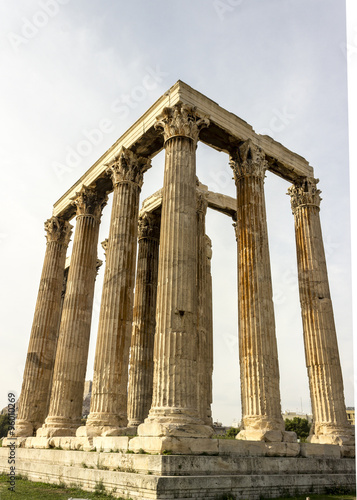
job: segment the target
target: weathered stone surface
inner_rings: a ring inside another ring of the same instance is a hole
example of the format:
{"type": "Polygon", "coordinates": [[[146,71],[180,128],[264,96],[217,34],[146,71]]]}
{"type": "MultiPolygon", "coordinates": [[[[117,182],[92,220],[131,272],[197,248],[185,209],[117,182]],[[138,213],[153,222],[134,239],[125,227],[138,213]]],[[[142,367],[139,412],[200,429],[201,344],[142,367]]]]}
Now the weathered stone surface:
{"type": "Polygon", "coordinates": [[[327,457],[340,458],[341,454],[341,450],[339,446],[327,444],[320,444],[304,443],[300,443],[300,452],[301,456],[306,457],[327,457]]]}
{"type": "Polygon", "coordinates": [[[219,451],[220,454],[234,454],[242,456],[264,456],[266,453],[266,446],[265,442],[261,441],[252,441],[236,440],[218,439],[219,451]]]}
{"type": "Polygon", "coordinates": [[[80,424],[89,341],[93,300],[97,263],[97,250],[99,227],[102,210],[107,200],[107,196],[98,196],[95,189],[83,187],[73,201],[77,210],[76,226],[66,293],[64,301],[53,377],[50,408],[49,413],[43,425],[37,432],[37,437],[72,436],[80,424]]]}
{"type": "MultiPolygon", "coordinates": [[[[74,483],[91,492],[101,480],[108,494],[115,487],[114,497],[138,498],[145,500],[175,498],[206,498],[212,500],[225,495],[234,495],[238,498],[253,500],[260,496],[266,496],[266,492],[275,497],[283,495],[309,494],[313,485],[313,493],[324,493],[326,487],[342,486],[355,489],[355,464],[353,459],[273,457],[242,457],[237,455],[225,456],[170,455],[166,456],[118,453],[107,453],[38,449],[17,449],[17,474],[25,474],[32,480],[56,483],[63,482],[68,485],[74,483]]],[[[0,471],[7,473],[8,449],[0,448],[0,471]]]]}
{"type": "Polygon", "coordinates": [[[30,339],[25,367],[15,431],[16,436],[33,436],[34,432],[42,425],[48,413],[49,401],[58,337],[58,325],[61,309],[61,295],[63,283],[66,253],[71,234],[72,227],[69,222],[52,216],[45,224],[47,242],[46,251],[43,267],[30,339]]]}
{"type": "MultiPolygon", "coordinates": [[[[278,358],[275,329],[275,325],[266,215],[264,192],[264,180],[267,162],[264,152],[249,140],[239,147],[230,162],[237,188],[237,217],[236,230],[238,259],[239,345],[243,429],[239,438],[262,440],[267,431],[284,431],[284,423],[281,415],[278,358]]],[[[282,441],[282,433],[276,435],[277,439],[282,441]]]]}
{"type": "Polygon", "coordinates": [[[299,443],[271,442],[273,443],[266,443],[266,455],[268,456],[291,457],[298,456],[300,452],[300,447],[299,443]]]}
{"type": "Polygon", "coordinates": [[[344,396],[343,383],[332,304],[330,293],[319,213],[320,207],[320,191],[317,187],[318,180],[313,178],[304,178],[288,189],[291,197],[291,204],[294,216],[298,269],[299,289],[303,326],[306,363],[308,372],[314,425],[313,435],[308,438],[312,443],[350,445],[354,445],[354,432],[347,418],[344,396]]]}
{"type": "Polygon", "coordinates": [[[297,442],[297,435],[295,432],[289,431],[283,431],[283,441],[288,443],[297,442]]]}
{"type": "Polygon", "coordinates": [[[166,452],[170,452],[174,454],[218,454],[218,440],[212,439],[184,437],[164,437],[136,437],[130,440],[129,445],[129,449],[137,453],[141,450],[151,453],[157,453],[162,454],[166,452]]]}
{"type": "Polygon", "coordinates": [[[130,364],[128,394],[128,425],[137,426],[142,423],[148,415],[151,406],[153,387],[153,362],[154,340],[156,320],[155,321],[158,274],[159,242],[160,230],[160,216],[148,213],[140,215],[138,241],[139,248],[135,289],[130,357],[130,364]]]}
{"type": "Polygon", "coordinates": [[[197,380],[198,384],[197,391],[197,406],[200,419],[209,426],[213,424],[211,408],[212,400],[213,347],[212,305],[212,289],[210,267],[210,260],[212,255],[212,251],[210,245],[210,240],[206,235],[205,221],[208,204],[204,192],[197,190],[197,297],[198,301],[197,306],[198,357],[197,364],[197,380]]]}
{"type": "Polygon", "coordinates": [[[176,427],[178,435],[194,436],[212,434],[214,430],[203,425],[198,415],[196,374],[197,366],[197,311],[196,288],[197,256],[197,233],[195,151],[199,132],[201,128],[208,125],[208,121],[197,116],[194,110],[186,106],[179,105],[172,108],[165,108],[156,125],[163,132],[165,143],[165,167],[161,223],[156,328],[154,354],[154,380],[152,405],[147,419],[138,428],[138,434],[142,436],[162,435],[162,431],[157,423],[170,428],[169,433],[174,436],[176,427]],[[160,434],[153,434],[156,430],[160,434]]]}
{"type": "Polygon", "coordinates": [[[125,452],[128,450],[129,440],[130,438],[126,436],[115,436],[111,437],[97,437],[93,438],[93,445],[96,449],[98,451],[108,452],[113,451],[121,451],[125,452]]]}

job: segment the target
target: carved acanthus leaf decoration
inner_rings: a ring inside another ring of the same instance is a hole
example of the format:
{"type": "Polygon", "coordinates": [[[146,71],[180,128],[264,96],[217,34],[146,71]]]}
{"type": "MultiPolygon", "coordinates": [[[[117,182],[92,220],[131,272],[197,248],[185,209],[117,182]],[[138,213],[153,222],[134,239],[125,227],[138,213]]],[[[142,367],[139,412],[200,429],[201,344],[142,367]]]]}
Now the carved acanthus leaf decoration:
{"type": "Polygon", "coordinates": [[[146,213],[139,216],[138,225],[138,239],[147,238],[159,239],[160,233],[160,219],[158,216],[151,213],[146,213]]]}
{"type": "Polygon", "coordinates": [[[109,197],[105,194],[98,194],[94,188],[83,186],[80,191],[76,193],[75,197],[73,199],[72,203],[76,208],[77,212],[77,216],[92,216],[97,219],[100,219],[103,209],[107,203],[109,197]]]}
{"type": "Polygon", "coordinates": [[[209,126],[209,119],[206,117],[201,117],[197,115],[195,107],[191,107],[181,103],[179,103],[174,106],[164,108],[161,114],[157,119],[155,126],[156,129],[161,129],[163,133],[165,142],[172,137],[179,136],[187,137],[193,140],[195,144],[197,144],[199,133],[201,129],[209,126]]]}
{"type": "Polygon", "coordinates": [[[108,165],[107,172],[110,176],[111,175],[114,186],[121,182],[132,182],[136,184],[141,188],[143,184],[143,175],[151,166],[151,161],[147,158],[138,156],[130,150],[122,147],[121,151],[111,164],[108,165]]]}
{"type": "Polygon", "coordinates": [[[317,187],[319,180],[312,177],[306,177],[294,183],[292,186],[288,188],[288,193],[291,198],[291,205],[293,213],[295,212],[298,207],[306,205],[312,205],[320,208],[320,203],[322,198],[320,196],[321,191],[317,187]]]}
{"type": "Polygon", "coordinates": [[[264,152],[249,139],[238,147],[235,154],[230,157],[230,165],[233,170],[234,175],[234,179],[236,183],[243,177],[251,177],[249,176],[258,177],[264,179],[266,170],[268,165],[264,152]]]}
{"type": "Polygon", "coordinates": [[[58,217],[53,216],[44,223],[45,229],[47,234],[46,235],[47,242],[55,241],[64,245],[67,246],[70,240],[72,232],[73,226],[67,221],[58,217]]]}

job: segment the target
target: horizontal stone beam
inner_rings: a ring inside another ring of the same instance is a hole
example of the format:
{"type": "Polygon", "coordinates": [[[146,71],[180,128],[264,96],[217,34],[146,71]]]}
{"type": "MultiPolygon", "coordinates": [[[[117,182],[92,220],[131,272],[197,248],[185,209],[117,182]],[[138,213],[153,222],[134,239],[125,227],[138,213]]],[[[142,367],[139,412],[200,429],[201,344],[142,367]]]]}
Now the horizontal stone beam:
{"type": "Polygon", "coordinates": [[[74,215],[74,208],[71,200],[83,185],[87,186],[95,184],[98,191],[112,191],[111,181],[105,173],[107,164],[117,155],[122,147],[129,148],[136,154],[152,158],[163,149],[163,138],[159,131],[153,129],[157,117],[165,107],[174,105],[180,102],[196,107],[198,114],[208,116],[210,123],[209,127],[201,131],[200,137],[201,141],[219,151],[229,154],[235,151],[240,142],[250,139],[264,151],[267,157],[269,170],[289,181],[294,181],[300,177],[313,176],[313,169],[304,158],[292,152],[268,136],[257,134],[249,124],[232,113],[224,109],[213,101],[179,80],[173,87],[156,101],[82,176],[54,205],[53,215],[71,219],[74,215]]]}
{"type": "MultiPolygon", "coordinates": [[[[200,183],[196,191],[203,193],[208,203],[208,207],[215,210],[227,215],[235,219],[236,213],[236,199],[222,194],[213,192],[208,190],[207,186],[200,183]]],[[[150,213],[156,211],[161,208],[162,200],[162,190],[159,190],[149,197],[144,200],[140,211],[140,215],[143,215],[145,213],[150,213]]]]}

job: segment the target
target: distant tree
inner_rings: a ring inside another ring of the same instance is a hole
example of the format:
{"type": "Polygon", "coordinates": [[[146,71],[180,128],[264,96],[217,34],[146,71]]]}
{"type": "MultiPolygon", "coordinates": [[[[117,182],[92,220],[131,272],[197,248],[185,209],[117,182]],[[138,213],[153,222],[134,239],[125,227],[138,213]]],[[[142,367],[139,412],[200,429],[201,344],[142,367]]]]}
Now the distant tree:
{"type": "Polygon", "coordinates": [[[240,430],[239,428],[231,427],[228,430],[227,428],[226,434],[225,434],[227,438],[235,438],[237,434],[238,434],[240,430]]]}
{"type": "Polygon", "coordinates": [[[9,418],[7,414],[2,414],[4,415],[0,415],[0,438],[6,437],[8,432],[9,424],[9,418]]]}
{"type": "Polygon", "coordinates": [[[306,418],[295,417],[292,419],[286,419],[285,422],[285,430],[288,431],[292,431],[296,433],[298,438],[301,439],[306,439],[309,435],[311,425],[306,418]]]}

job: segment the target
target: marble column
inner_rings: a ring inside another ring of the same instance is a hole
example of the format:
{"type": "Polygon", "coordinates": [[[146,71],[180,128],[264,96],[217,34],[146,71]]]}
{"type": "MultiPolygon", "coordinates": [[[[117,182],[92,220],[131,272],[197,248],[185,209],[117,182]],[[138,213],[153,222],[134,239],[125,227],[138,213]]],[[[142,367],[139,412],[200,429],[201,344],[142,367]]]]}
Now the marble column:
{"type": "Polygon", "coordinates": [[[129,421],[128,426],[139,426],[148,415],[151,406],[153,387],[153,355],[155,328],[156,322],[155,317],[157,292],[160,220],[160,216],[150,213],[146,213],[139,217],[138,236],[138,256],[134,303],[130,358],[130,364],[128,394],[128,415],[129,421]]]}
{"type": "Polygon", "coordinates": [[[264,191],[264,181],[267,164],[264,153],[248,139],[237,149],[235,157],[230,160],[237,189],[237,219],[236,230],[238,257],[238,289],[239,347],[243,430],[237,435],[237,439],[280,441],[284,439],[284,424],[281,413],[278,356],[275,329],[274,307],[272,297],[272,287],[264,191]]]}
{"type": "Polygon", "coordinates": [[[308,373],[314,425],[313,433],[308,440],[317,443],[346,444],[353,444],[352,428],[347,419],[342,376],[333,311],[330,293],[319,213],[320,209],[320,191],[317,187],[318,180],[311,178],[303,178],[287,190],[291,197],[292,210],[294,215],[300,300],[303,325],[306,364],[308,373]]]}
{"type": "Polygon", "coordinates": [[[111,220],[106,252],[106,263],[102,295],[95,358],[91,405],[86,427],[78,429],[77,436],[88,435],[118,435],[125,432],[123,428],[127,427],[127,394],[129,353],[133,314],[133,295],[135,275],[139,197],[143,181],[143,174],[150,166],[150,160],[137,156],[131,151],[123,148],[118,156],[108,167],[108,172],[111,176],[114,188],[111,220]]]}
{"type": "Polygon", "coordinates": [[[212,306],[209,313],[209,304],[212,300],[210,281],[210,272],[207,268],[207,263],[210,262],[207,255],[208,245],[205,227],[205,221],[208,204],[203,193],[198,192],[197,193],[197,302],[197,320],[198,342],[198,361],[197,380],[198,384],[197,393],[198,398],[197,403],[200,418],[208,425],[212,425],[211,409],[212,397],[212,381],[213,361],[212,357],[213,353],[212,348],[213,347],[212,330],[209,315],[212,316],[212,306]]]}
{"type": "Polygon", "coordinates": [[[47,240],[45,256],[29,344],[19,405],[19,410],[16,422],[15,436],[33,436],[35,431],[43,424],[48,412],[48,396],[51,390],[51,383],[57,344],[58,323],[61,309],[61,295],[64,277],[66,253],[71,234],[72,227],[68,222],[55,216],[45,222],[46,236],[47,240]]]}
{"type": "Polygon", "coordinates": [[[197,403],[197,378],[198,354],[196,277],[197,269],[197,218],[196,195],[196,157],[195,153],[200,129],[209,123],[207,119],[198,118],[194,109],[182,104],[178,104],[173,107],[164,109],[155,127],[163,132],[165,149],[165,165],[160,240],[158,289],[154,351],[154,368],[153,399],[148,418],[138,428],[138,436],[173,436],[177,435],[191,437],[211,436],[213,429],[204,425],[198,414],[197,403]]]}
{"type": "Polygon", "coordinates": [[[212,294],[212,279],[211,270],[212,248],[212,243],[210,238],[205,234],[206,252],[205,251],[206,272],[205,274],[206,288],[204,303],[205,316],[206,320],[207,342],[207,358],[205,382],[206,388],[206,406],[205,423],[212,425],[213,421],[212,414],[212,406],[213,396],[212,392],[213,388],[212,386],[213,366],[213,317],[212,294]]]}
{"type": "Polygon", "coordinates": [[[43,426],[37,432],[37,436],[43,437],[64,436],[75,435],[76,428],[80,426],[90,332],[95,281],[97,269],[97,249],[99,228],[102,210],[106,203],[108,197],[98,195],[94,189],[83,187],[76,195],[73,203],[76,207],[76,226],[66,292],[64,301],[54,370],[49,413],[43,426]]]}

